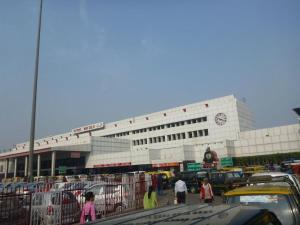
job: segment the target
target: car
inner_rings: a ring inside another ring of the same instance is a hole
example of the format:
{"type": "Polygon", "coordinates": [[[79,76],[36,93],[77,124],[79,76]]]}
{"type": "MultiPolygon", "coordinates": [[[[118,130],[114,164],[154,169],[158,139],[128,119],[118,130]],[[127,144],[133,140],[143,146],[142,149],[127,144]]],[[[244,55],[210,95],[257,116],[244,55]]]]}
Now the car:
{"type": "Polygon", "coordinates": [[[29,212],[28,214],[25,206],[24,208],[23,199],[19,198],[19,196],[14,193],[10,192],[12,193],[0,193],[0,223],[1,225],[20,224],[27,224],[29,221],[29,212]]]}
{"type": "Polygon", "coordinates": [[[209,173],[209,180],[212,186],[214,194],[223,196],[224,193],[235,188],[243,185],[243,181],[244,183],[246,180],[239,171],[231,171],[227,172],[215,172],[209,173]]]}
{"type": "Polygon", "coordinates": [[[52,225],[59,224],[59,221],[61,221],[61,224],[65,224],[78,223],[80,218],[80,211],[81,213],[80,205],[75,197],[72,193],[65,191],[58,191],[60,192],[55,192],[39,193],[32,195],[31,216],[32,224],[43,224],[52,225]]]}
{"type": "Polygon", "coordinates": [[[129,191],[130,188],[125,185],[118,184],[118,185],[107,184],[99,183],[101,184],[96,184],[89,187],[85,189],[85,191],[82,195],[82,200],[84,203],[84,197],[85,193],[89,192],[93,192],[94,196],[95,196],[94,201],[96,212],[97,217],[100,218],[104,214],[122,211],[126,208],[128,207],[129,203],[129,198],[128,200],[130,189],[129,191]]]}
{"type": "Polygon", "coordinates": [[[67,175],[69,176],[65,176],[66,181],[69,182],[79,182],[80,180],[79,176],[75,175],[67,175]]]}
{"type": "Polygon", "coordinates": [[[300,224],[300,214],[298,200],[295,196],[295,191],[292,187],[288,186],[276,186],[268,184],[258,185],[247,186],[235,189],[228,192],[224,194],[225,198],[225,202],[228,204],[238,204],[258,207],[262,209],[267,209],[275,214],[282,224],[287,225],[296,225],[300,224]]]}
{"type": "Polygon", "coordinates": [[[281,172],[265,172],[261,173],[256,173],[251,176],[253,177],[257,177],[270,176],[275,178],[276,177],[286,177],[291,181],[292,181],[299,194],[300,194],[300,183],[297,177],[295,176],[297,175],[281,172]]]}
{"type": "Polygon", "coordinates": [[[96,225],[106,225],[129,224],[136,224],[179,225],[255,225],[282,225],[276,216],[271,212],[265,209],[261,209],[256,207],[239,205],[229,205],[223,204],[219,205],[197,204],[195,205],[167,206],[158,209],[154,209],[128,214],[121,216],[111,217],[100,220],[94,223],[96,225]]]}

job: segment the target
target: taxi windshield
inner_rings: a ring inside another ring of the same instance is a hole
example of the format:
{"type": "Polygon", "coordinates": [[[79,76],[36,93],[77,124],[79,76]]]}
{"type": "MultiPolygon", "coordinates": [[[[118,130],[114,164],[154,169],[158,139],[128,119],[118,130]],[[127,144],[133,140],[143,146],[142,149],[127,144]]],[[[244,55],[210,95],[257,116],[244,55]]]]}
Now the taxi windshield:
{"type": "Polygon", "coordinates": [[[289,225],[294,225],[295,221],[290,203],[289,202],[288,196],[282,195],[244,195],[242,196],[232,196],[228,197],[227,202],[228,203],[237,203],[245,205],[255,206],[263,209],[267,209],[275,214],[282,224],[289,225]]]}

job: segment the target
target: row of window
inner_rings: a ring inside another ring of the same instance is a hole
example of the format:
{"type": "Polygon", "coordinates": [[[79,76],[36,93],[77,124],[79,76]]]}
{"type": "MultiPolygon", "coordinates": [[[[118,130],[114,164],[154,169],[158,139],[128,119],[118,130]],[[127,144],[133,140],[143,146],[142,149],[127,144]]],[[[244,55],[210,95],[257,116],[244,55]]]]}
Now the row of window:
{"type": "Polygon", "coordinates": [[[167,128],[171,128],[181,126],[198,123],[205,122],[207,121],[207,117],[205,116],[206,117],[202,117],[188,120],[171,123],[166,124],[162,125],[154,126],[152,127],[135,130],[134,130],[131,132],[124,132],[110,135],[104,136],[106,137],[110,137],[110,138],[126,136],[130,135],[130,133],[134,134],[143,133],[149,131],[154,131],[163,129],[167,128]]]}
{"type": "Polygon", "coordinates": [[[204,130],[191,131],[187,133],[187,137],[186,138],[186,133],[180,133],[172,134],[165,136],[161,136],[142,139],[137,140],[133,140],[133,146],[140,145],[156,143],[164,142],[169,141],[179,140],[189,138],[193,138],[206,136],[210,135],[208,133],[208,129],[204,129],[204,130]]]}

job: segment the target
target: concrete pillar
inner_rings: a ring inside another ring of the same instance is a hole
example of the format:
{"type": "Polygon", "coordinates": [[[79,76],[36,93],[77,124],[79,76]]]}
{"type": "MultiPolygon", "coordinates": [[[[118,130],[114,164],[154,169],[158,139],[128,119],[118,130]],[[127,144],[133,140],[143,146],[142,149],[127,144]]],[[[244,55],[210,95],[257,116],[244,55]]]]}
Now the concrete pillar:
{"type": "Polygon", "coordinates": [[[55,176],[55,165],[56,157],[56,153],[57,152],[53,151],[51,157],[51,176],[55,176]]]}
{"type": "Polygon", "coordinates": [[[28,167],[28,158],[26,155],[25,159],[24,168],[24,177],[27,177],[28,173],[27,175],[28,167]]]}
{"type": "Polygon", "coordinates": [[[6,163],[5,172],[5,178],[7,178],[9,167],[9,159],[6,159],[6,163]]]}
{"type": "Polygon", "coordinates": [[[17,175],[17,158],[15,158],[14,161],[14,177],[18,176],[17,175]]]}
{"type": "Polygon", "coordinates": [[[41,157],[39,153],[37,156],[37,174],[38,178],[40,175],[41,161],[41,157]]]}

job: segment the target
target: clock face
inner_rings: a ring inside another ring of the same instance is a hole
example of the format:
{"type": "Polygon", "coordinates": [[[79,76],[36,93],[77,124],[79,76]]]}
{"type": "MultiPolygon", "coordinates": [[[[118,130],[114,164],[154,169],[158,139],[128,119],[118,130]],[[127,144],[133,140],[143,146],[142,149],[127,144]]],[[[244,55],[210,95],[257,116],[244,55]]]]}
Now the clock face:
{"type": "Polygon", "coordinates": [[[211,153],[208,153],[205,155],[206,159],[211,160],[212,156],[211,153]]]}
{"type": "Polygon", "coordinates": [[[215,117],[215,121],[217,125],[221,126],[225,124],[227,120],[227,116],[223,113],[218,113],[215,117]]]}

